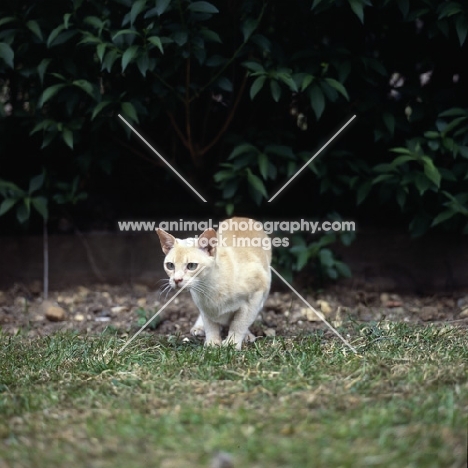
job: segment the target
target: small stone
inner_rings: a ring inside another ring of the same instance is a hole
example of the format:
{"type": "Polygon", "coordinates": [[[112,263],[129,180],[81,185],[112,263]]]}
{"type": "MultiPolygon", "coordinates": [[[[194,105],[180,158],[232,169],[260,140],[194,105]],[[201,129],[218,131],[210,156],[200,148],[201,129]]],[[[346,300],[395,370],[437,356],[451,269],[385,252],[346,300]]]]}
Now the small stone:
{"type": "Polygon", "coordinates": [[[425,306],[424,308],[423,306],[419,312],[419,316],[422,320],[426,321],[433,320],[438,318],[439,314],[438,308],[434,306],[425,306]]]}
{"type": "Polygon", "coordinates": [[[85,316],[82,314],[77,314],[74,316],[74,320],[77,321],[83,321],[85,320],[85,316]]]}
{"type": "Polygon", "coordinates": [[[147,302],[146,298],[141,298],[137,300],[137,304],[138,306],[143,308],[146,307],[147,303],[147,302]]]}
{"type": "Polygon", "coordinates": [[[462,310],[459,316],[461,318],[467,318],[468,316],[468,308],[466,308],[462,310]]]}
{"type": "Polygon", "coordinates": [[[111,312],[117,314],[126,311],[128,311],[128,307],[124,306],[115,306],[111,308],[111,312]]]}
{"type": "Polygon", "coordinates": [[[217,452],[213,457],[211,463],[211,468],[234,468],[234,465],[233,458],[229,453],[223,452],[217,452]]]}
{"type": "Polygon", "coordinates": [[[101,316],[99,317],[95,317],[94,321],[95,320],[97,322],[106,322],[111,320],[111,318],[107,316],[101,316]]]}
{"type": "Polygon", "coordinates": [[[66,318],[66,313],[64,309],[58,306],[47,306],[45,310],[45,316],[48,320],[56,322],[59,321],[64,321],[66,318]]]}
{"type": "Polygon", "coordinates": [[[264,333],[266,337],[275,337],[276,335],[276,330],[272,328],[268,328],[264,330],[264,333]]]}
{"type": "Polygon", "coordinates": [[[321,313],[317,311],[317,313],[313,310],[309,308],[301,308],[301,312],[302,316],[306,317],[308,321],[320,321],[322,320],[319,315],[321,313]]]}
{"type": "Polygon", "coordinates": [[[29,301],[24,297],[19,296],[15,298],[14,303],[16,306],[25,307],[29,304],[29,301]]]}
{"type": "Polygon", "coordinates": [[[319,301],[317,301],[323,314],[328,315],[330,315],[332,311],[332,309],[330,305],[327,301],[321,300],[319,301]]]}
{"type": "Polygon", "coordinates": [[[41,294],[42,290],[42,285],[41,281],[37,280],[33,280],[29,285],[29,289],[32,294],[37,295],[41,294]]]}
{"type": "Polygon", "coordinates": [[[390,297],[388,293],[381,293],[380,296],[380,301],[381,305],[385,306],[388,302],[390,298],[390,297]]]}
{"type": "Polygon", "coordinates": [[[185,343],[189,343],[190,341],[191,340],[187,337],[183,338],[182,342],[185,343]]]}
{"type": "Polygon", "coordinates": [[[145,285],[139,284],[135,284],[133,287],[133,291],[137,294],[139,294],[144,295],[148,293],[148,287],[145,285]]]}

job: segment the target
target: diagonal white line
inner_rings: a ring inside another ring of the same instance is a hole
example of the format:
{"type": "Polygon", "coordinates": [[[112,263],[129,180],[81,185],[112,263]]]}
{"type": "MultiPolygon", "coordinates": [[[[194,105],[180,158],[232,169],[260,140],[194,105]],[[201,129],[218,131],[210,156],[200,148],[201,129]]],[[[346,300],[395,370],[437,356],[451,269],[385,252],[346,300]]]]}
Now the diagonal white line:
{"type": "Polygon", "coordinates": [[[334,327],[326,320],[324,316],[320,313],[305,300],[302,295],[287,282],[271,265],[270,268],[282,281],[284,283],[302,300],[302,302],[308,306],[327,326],[336,335],[350,348],[353,353],[358,354],[356,349],[346,340],[342,337],[334,327]]]}
{"type": "Polygon", "coordinates": [[[137,331],[133,337],[126,342],[123,347],[119,350],[117,354],[119,354],[138,336],[156,317],[190,284],[206,267],[204,265],[186,284],[186,285],[181,288],[161,309],[154,314],[152,318],[148,321],[137,331]]]}
{"type": "Polygon", "coordinates": [[[118,116],[137,136],[157,155],[176,175],[196,194],[203,202],[207,202],[207,200],[201,196],[199,192],[178,172],[175,168],[171,166],[157,150],[153,147],[151,145],[142,135],[123,118],[121,114],[118,114],[118,116]]]}
{"type": "Polygon", "coordinates": [[[338,131],[313,155],[295,174],[295,175],[290,178],[277,193],[267,201],[270,202],[278,196],[297,176],[317,157],[336,137],[357,117],[355,115],[349,119],[347,123],[342,126],[339,131],[338,131]]]}

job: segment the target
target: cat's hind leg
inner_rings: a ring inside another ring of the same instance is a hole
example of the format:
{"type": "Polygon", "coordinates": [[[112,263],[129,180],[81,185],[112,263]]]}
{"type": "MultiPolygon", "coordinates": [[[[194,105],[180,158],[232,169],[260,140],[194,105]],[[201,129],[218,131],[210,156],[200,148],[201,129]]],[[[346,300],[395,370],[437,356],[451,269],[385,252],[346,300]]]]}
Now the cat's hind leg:
{"type": "Polygon", "coordinates": [[[192,336],[200,337],[204,337],[205,335],[205,330],[202,316],[200,313],[195,323],[191,329],[190,332],[192,336]]]}

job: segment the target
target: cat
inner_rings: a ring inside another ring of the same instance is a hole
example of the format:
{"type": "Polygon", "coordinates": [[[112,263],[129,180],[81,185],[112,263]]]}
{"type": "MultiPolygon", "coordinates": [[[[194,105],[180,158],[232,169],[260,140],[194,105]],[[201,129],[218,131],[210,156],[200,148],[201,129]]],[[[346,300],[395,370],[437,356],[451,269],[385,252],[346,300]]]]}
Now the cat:
{"type": "Polygon", "coordinates": [[[221,222],[218,232],[211,228],[205,230],[198,238],[178,239],[161,229],[156,230],[159,237],[162,249],[165,255],[164,268],[169,277],[169,284],[174,290],[186,286],[200,312],[199,316],[191,330],[192,335],[199,336],[205,335],[205,345],[209,346],[233,343],[237,350],[241,349],[243,341],[252,341],[256,339],[249,329],[257,317],[269,293],[271,282],[271,240],[263,230],[261,224],[251,219],[235,217],[221,222]],[[222,342],[220,326],[229,326],[228,337],[222,342]]]}

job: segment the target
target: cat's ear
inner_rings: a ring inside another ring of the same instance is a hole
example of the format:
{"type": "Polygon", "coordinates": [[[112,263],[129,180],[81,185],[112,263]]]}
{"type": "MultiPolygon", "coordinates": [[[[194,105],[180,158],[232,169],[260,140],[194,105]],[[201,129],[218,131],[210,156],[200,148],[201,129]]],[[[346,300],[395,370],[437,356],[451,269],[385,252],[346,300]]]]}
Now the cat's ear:
{"type": "Polygon", "coordinates": [[[198,247],[209,255],[211,256],[215,256],[216,248],[218,240],[216,231],[212,227],[204,231],[198,238],[198,247]]]}
{"type": "Polygon", "coordinates": [[[167,255],[169,251],[173,248],[176,241],[175,237],[170,234],[159,228],[157,228],[156,231],[159,237],[161,245],[161,247],[165,255],[167,255]]]}

